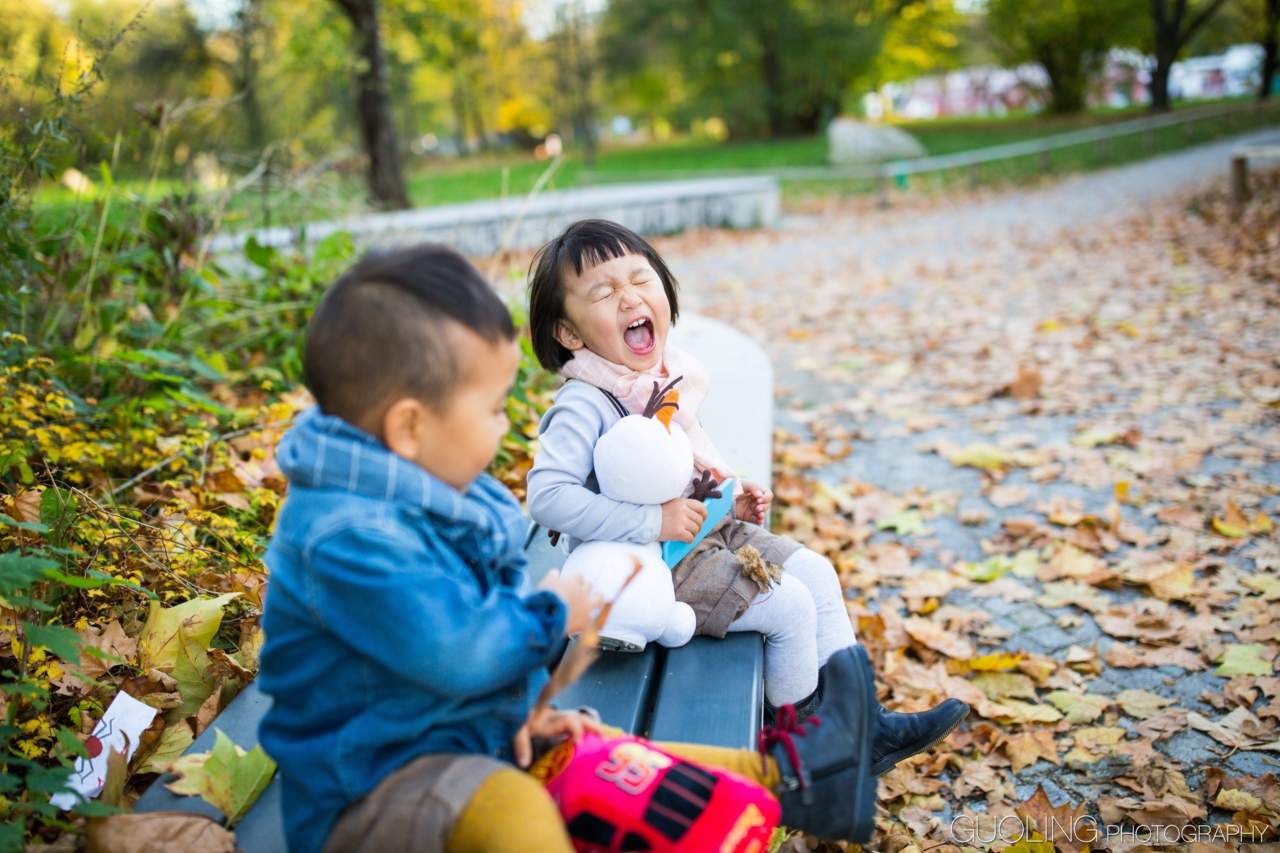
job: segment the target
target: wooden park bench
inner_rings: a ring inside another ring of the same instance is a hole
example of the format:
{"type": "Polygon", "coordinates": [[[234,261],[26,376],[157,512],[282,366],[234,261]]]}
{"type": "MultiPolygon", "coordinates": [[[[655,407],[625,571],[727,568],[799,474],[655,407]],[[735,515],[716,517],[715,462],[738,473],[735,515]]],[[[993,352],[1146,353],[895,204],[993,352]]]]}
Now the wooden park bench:
{"type": "MultiPolygon", "coordinates": [[[[577,683],[555,701],[559,707],[593,706],[606,722],[651,739],[702,743],[752,749],[763,714],[763,640],[758,633],[740,633],[719,640],[697,637],[686,646],[671,651],[651,643],[642,654],[604,653],[577,683]]],[[[737,465],[744,476],[767,485],[770,481],[772,429],[772,368],[766,355],[753,341],[723,324],[697,316],[683,317],[672,339],[702,359],[711,376],[711,391],[699,418],[726,458],[737,465]]],[[[209,752],[218,728],[243,749],[252,749],[258,742],[258,725],[272,701],[258,690],[256,682],[246,687],[194,742],[187,753],[209,752]]],[[[279,779],[274,779],[236,829],[238,846],[249,853],[275,853],[286,850],[279,779]]],[[[175,795],[165,787],[172,777],[164,774],[136,802],[136,811],[187,811],[222,820],[221,812],[200,798],[175,795]]],[[[527,546],[531,581],[562,564],[567,553],[553,546],[541,529],[532,523],[527,546]]]]}

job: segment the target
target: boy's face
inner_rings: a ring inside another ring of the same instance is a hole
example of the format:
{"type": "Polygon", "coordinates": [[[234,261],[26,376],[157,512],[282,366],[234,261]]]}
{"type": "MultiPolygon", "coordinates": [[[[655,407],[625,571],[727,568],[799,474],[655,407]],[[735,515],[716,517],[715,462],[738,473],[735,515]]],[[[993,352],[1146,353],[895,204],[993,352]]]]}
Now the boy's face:
{"type": "Polygon", "coordinates": [[[571,268],[565,271],[563,279],[565,320],[559,323],[556,337],[569,351],[585,348],[610,361],[637,371],[649,370],[660,364],[671,322],[670,304],[660,277],[643,255],[629,254],[584,269],[579,276],[571,268]]]}
{"type": "Polygon", "coordinates": [[[490,342],[463,326],[452,324],[450,328],[451,348],[461,373],[448,399],[438,406],[430,406],[406,397],[393,403],[383,416],[383,440],[393,452],[416,463],[439,479],[461,491],[488,467],[509,427],[506,404],[520,360],[520,350],[517,341],[490,342]]]}

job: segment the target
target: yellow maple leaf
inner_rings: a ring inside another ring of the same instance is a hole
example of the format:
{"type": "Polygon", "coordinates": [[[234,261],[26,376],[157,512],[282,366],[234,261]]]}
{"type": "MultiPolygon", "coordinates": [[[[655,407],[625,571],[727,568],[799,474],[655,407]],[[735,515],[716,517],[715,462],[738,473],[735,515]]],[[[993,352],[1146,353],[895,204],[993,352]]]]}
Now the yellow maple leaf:
{"type": "Polygon", "coordinates": [[[1245,538],[1251,533],[1251,525],[1248,519],[1233,501],[1228,500],[1224,517],[1215,516],[1212,520],[1212,528],[1221,535],[1231,538],[1245,538]]]}

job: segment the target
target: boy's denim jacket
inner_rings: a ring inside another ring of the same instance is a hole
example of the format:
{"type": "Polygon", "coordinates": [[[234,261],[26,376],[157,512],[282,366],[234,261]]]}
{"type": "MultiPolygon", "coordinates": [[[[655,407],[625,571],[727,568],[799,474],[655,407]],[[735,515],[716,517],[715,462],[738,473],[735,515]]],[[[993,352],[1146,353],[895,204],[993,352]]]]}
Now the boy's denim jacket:
{"type": "Polygon", "coordinates": [[[482,753],[510,761],[512,738],[546,678],[546,665],[559,648],[567,614],[562,600],[548,592],[520,595],[525,563],[522,547],[527,524],[512,493],[486,473],[460,492],[392,453],[368,434],[314,408],[301,415],[279,445],[277,460],[291,485],[264,559],[270,570],[259,681],[274,703],[261,724],[260,741],[279,764],[287,836],[291,850],[320,850],[338,813],[412,758],[428,753],[482,753]]]}

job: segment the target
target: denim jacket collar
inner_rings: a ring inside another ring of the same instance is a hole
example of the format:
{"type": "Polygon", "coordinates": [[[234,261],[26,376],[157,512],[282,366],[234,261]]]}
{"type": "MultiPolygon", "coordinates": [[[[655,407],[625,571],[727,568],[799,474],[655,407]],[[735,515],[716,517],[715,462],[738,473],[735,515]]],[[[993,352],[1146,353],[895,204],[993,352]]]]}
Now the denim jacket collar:
{"type": "Polygon", "coordinates": [[[323,414],[316,406],[300,414],[278,446],[277,463],[292,485],[320,489],[336,489],[420,508],[433,517],[433,523],[440,535],[482,561],[499,561],[519,553],[523,543],[525,524],[516,500],[502,484],[486,472],[460,491],[438,479],[421,467],[394,454],[377,439],[336,416],[323,414]]]}

